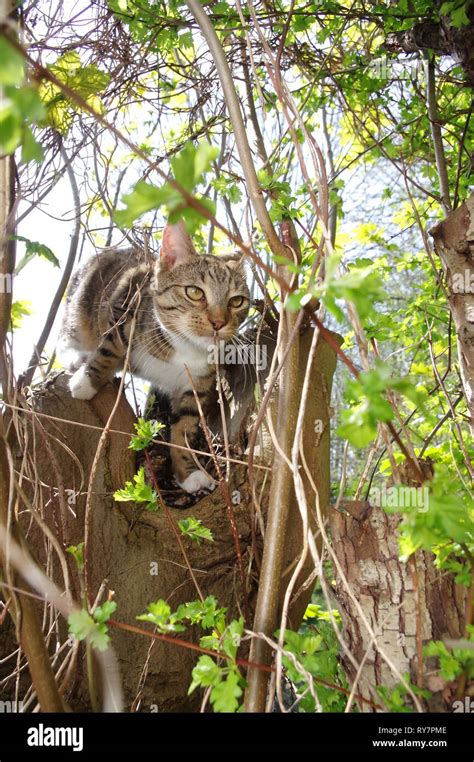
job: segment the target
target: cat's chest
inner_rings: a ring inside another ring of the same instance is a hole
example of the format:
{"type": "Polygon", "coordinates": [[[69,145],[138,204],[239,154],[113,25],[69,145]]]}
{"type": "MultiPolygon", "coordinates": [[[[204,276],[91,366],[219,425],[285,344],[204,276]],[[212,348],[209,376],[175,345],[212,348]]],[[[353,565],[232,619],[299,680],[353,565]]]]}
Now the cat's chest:
{"type": "Polygon", "coordinates": [[[208,375],[211,369],[206,351],[191,347],[187,343],[181,342],[175,349],[174,353],[166,360],[160,359],[143,347],[137,347],[132,353],[132,368],[135,373],[159,388],[167,394],[181,393],[192,388],[185,366],[187,367],[193,379],[208,375]]]}

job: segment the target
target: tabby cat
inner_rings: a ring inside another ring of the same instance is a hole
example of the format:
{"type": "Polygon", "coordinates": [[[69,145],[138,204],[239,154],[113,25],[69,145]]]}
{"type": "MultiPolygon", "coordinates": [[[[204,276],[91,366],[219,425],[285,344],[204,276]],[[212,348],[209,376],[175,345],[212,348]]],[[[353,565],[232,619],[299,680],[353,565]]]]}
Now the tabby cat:
{"type": "MultiPolygon", "coordinates": [[[[249,309],[249,293],[242,264],[238,258],[198,255],[182,222],[164,228],[159,259],[145,264],[139,250],[106,250],[93,258],[73,276],[68,293],[58,349],[64,365],[74,372],[69,383],[72,397],[89,401],[123,366],[128,353],[130,370],[168,395],[171,406],[171,443],[185,447],[195,442],[199,424],[199,415],[192,387],[196,389],[205,413],[210,399],[215,395],[216,381],[211,349],[216,341],[229,341],[235,336],[249,309]],[[193,379],[191,385],[185,366],[193,379]]],[[[190,450],[171,447],[171,458],[174,475],[181,488],[190,493],[215,487],[213,479],[197,467],[190,450]]]]}

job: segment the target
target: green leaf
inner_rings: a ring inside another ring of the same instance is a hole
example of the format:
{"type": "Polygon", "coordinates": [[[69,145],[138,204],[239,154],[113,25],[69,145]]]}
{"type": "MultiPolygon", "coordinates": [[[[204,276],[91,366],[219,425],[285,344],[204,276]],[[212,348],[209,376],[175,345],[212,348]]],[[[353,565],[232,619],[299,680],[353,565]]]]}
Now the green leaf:
{"type": "Polygon", "coordinates": [[[95,626],[95,622],[86,609],[82,609],[82,610],[71,613],[68,618],[69,628],[69,632],[75,636],[79,640],[84,640],[95,626]]]}
{"type": "Polygon", "coordinates": [[[237,669],[235,668],[229,672],[226,678],[213,687],[210,697],[211,704],[216,712],[223,713],[232,713],[236,712],[239,706],[238,700],[243,693],[241,685],[241,677],[237,669]]]}
{"type": "Polygon", "coordinates": [[[32,161],[39,163],[41,163],[44,157],[44,153],[42,145],[36,140],[30,127],[26,126],[23,133],[22,150],[21,162],[26,164],[32,161]]]}
{"type": "Polygon", "coordinates": [[[107,632],[107,628],[105,622],[98,622],[89,614],[87,610],[84,609],[71,613],[68,619],[69,629],[69,633],[74,636],[77,640],[81,641],[87,639],[93,647],[101,651],[106,650],[110,642],[110,638],[107,632]]]}
{"type": "Polygon", "coordinates": [[[21,260],[16,267],[15,272],[16,276],[34,257],[38,256],[44,258],[56,267],[60,266],[59,260],[57,258],[49,247],[36,241],[32,241],[24,236],[13,236],[14,239],[24,243],[26,251],[25,255],[21,260]]]}
{"type": "Polygon", "coordinates": [[[423,396],[416,384],[407,378],[400,378],[393,376],[390,367],[384,363],[378,362],[375,368],[360,374],[357,379],[350,380],[347,385],[345,395],[349,405],[346,409],[341,412],[341,423],[337,430],[338,434],[346,439],[356,447],[363,447],[370,443],[376,435],[379,422],[389,422],[395,417],[392,407],[386,398],[386,390],[392,390],[407,397],[417,405],[421,404],[423,396]]]}
{"type": "Polygon", "coordinates": [[[0,153],[11,154],[20,145],[22,134],[22,123],[17,114],[14,113],[12,105],[7,103],[0,111],[0,153]]]}
{"type": "Polygon", "coordinates": [[[31,122],[36,122],[45,117],[46,109],[35,86],[27,85],[20,88],[6,88],[6,93],[8,97],[13,103],[16,110],[22,118],[31,122]]]}
{"type": "Polygon", "coordinates": [[[96,622],[101,623],[105,623],[117,609],[117,605],[115,601],[105,601],[102,605],[95,608],[93,612],[93,617],[96,622]]]}
{"type": "Polygon", "coordinates": [[[198,661],[192,672],[192,682],[188,690],[188,695],[192,693],[197,687],[206,687],[218,685],[221,679],[221,669],[209,655],[201,655],[198,661]]]}
{"type": "Polygon", "coordinates": [[[11,314],[11,319],[12,327],[14,330],[21,327],[22,319],[24,316],[28,316],[32,314],[30,306],[30,302],[24,301],[16,301],[12,303],[11,314]]]}
{"type": "Polygon", "coordinates": [[[149,604],[146,613],[141,615],[137,616],[138,620],[149,622],[154,624],[160,632],[164,633],[184,631],[185,627],[179,623],[182,619],[181,610],[181,606],[176,613],[171,613],[170,607],[162,598],[157,601],[149,604]]]}
{"type": "Polygon", "coordinates": [[[0,85],[20,85],[24,78],[24,73],[25,67],[23,57],[7,40],[4,36],[0,36],[0,85]]]}
{"type": "MultiPolygon", "coordinates": [[[[115,220],[119,226],[127,227],[131,227],[134,221],[148,211],[159,208],[169,200],[171,195],[176,192],[166,185],[160,188],[152,185],[144,181],[139,181],[132,192],[126,195],[122,198],[122,202],[126,205],[125,209],[116,211],[115,216],[115,220]]],[[[178,198],[182,201],[181,194],[178,198]]]]}
{"type": "MultiPolygon", "coordinates": [[[[76,51],[69,51],[48,66],[49,70],[59,82],[75,93],[93,109],[99,114],[105,110],[98,95],[107,88],[111,76],[94,65],[83,65],[79,55],[76,51]]],[[[75,101],[70,101],[60,85],[44,80],[39,91],[46,108],[46,119],[49,125],[56,129],[62,134],[66,134],[71,126],[74,115],[80,108],[75,101]]]]}
{"type": "Polygon", "coordinates": [[[233,659],[235,659],[240,644],[244,629],[244,620],[242,616],[238,620],[234,620],[226,627],[222,637],[222,643],[221,647],[224,652],[233,659]]]}
{"type": "Polygon", "coordinates": [[[211,164],[218,156],[219,150],[207,142],[207,140],[203,140],[195,147],[192,142],[186,143],[182,150],[171,160],[171,165],[175,179],[177,182],[190,192],[202,181],[204,173],[209,170],[211,164]]]}
{"type": "Polygon", "coordinates": [[[158,508],[158,501],[156,493],[145,481],[145,470],[142,466],[133,478],[133,482],[127,481],[123,489],[117,490],[114,494],[114,500],[120,502],[131,502],[146,503],[145,510],[156,511],[158,508]]]}
{"type": "Polygon", "coordinates": [[[442,641],[431,641],[424,649],[424,654],[429,657],[435,656],[438,657],[440,666],[440,674],[445,680],[450,681],[454,680],[462,673],[462,666],[458,660],[452,655],[442,641]]]}
{"type": "Polygon", "coordinates": [[[77,545],[73,545],[69,546],[66,550],[74,557],[77,566],[80,571],[84,569],[84,542],[82,542],[77,545]]]}
{"type": "MultiPolygon", "coordinates": [[[[132,192],[121,198],[126,207],[115,212],[115,219],[118,225],[124,227],[129,227],[146,212],[166,206],[170,223],[175,223],[181,218],[185,221],[188,232],[192,235],[205,220],[203,216],[193,208],[187,206],[183,194],[167,183],[159,188],[144,181],[139,181],[132,192]]],[[[192,142],[187,142],[182,149],[171,161],[171,165],[175,179],[183,189],[191,193],[203,181],[204,173],[209,169],[212,162],[217,156],[218,150],[206,141],[202,141],[196,148],[192,142]]],[[[200,203],[212,213],[216,212],[214,202],[201,196],[196,196],[200,203]]]]}
{"type": "Polygon", "coordinates": [[[182,533],[199,543],[201,539],[206,539],[210,541],[214,540],[211,530],[204,526],[203,526],[201,521],[191,517],[189,518],[178,521],[178,525],[182,533]]]}
{"type": "Polygon", "coordinates": [[[140,451],[148,447],[152,444],[154,439],[164,428],[165,425],[155,420],[144,420],[143,418],[139,418],[137,423],[133,424],[137,435],[133,436],[129,445],[129,448],[136,451],[140,451]]]}

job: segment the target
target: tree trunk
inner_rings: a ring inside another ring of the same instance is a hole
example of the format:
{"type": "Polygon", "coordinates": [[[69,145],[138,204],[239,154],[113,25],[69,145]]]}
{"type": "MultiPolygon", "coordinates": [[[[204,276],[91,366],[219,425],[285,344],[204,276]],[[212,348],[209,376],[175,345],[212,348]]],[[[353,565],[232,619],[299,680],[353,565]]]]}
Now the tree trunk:
{"type": "MultiPolygon", "coordinates": [[[[438,55],[445,56],[451,56],[458,60],[464,71],[467,81],[471,87],[474,87],[474,6],[472,2],[470,7],[466,4],[466,11],[471,23],[458,28],[452,25],[448,16],[442,16],[440,20],[435,22],[423,21],[416,24],[410,29],[398,32],[393,32],[388,35],[384,45],[387,50],[398,53],[410,53],[431,51],[438,55]]],[[[439,7],[445,4],[441,0],[436,0],[439,7]]]]}
{"type": "MultiPolygon", "coordinates": [[[[400,518],[366,502],[354,503],[346,505],[353,515],[342,511],[331,510],[329,516],[333,547],[348,583],[350,594],[338,577],[336,596],[343,620],[343,633],[349,649],[359,665],[363,664],[357,684],[357,693],[380,704],[381,698],[374,686],[385,686],[391,691],[401,682],[376,648],[357,607],[357,602],[377,637],[377,641],[401,674],[409,673],[411,684],[431,690],[432,698],[420,703],[429,711],[452,711],[456,685],[447,683],[435,674],[429,675],[418,658],[424,644],[432,640],[457,639],[464,636],[466,589],[455,584],[452,576],[436,569],[433,554],[419,551],[407,564],[400,562],[397,529],[400,518]]],[[[343,655],[344,667],[352,686],[358,669],[343,655]]],[[[372,711],[368,704],[360,703],[359,711],[372,711]]]]}
{"type": "MultiPolygon", "coordinates": [[[[114,620],[153,631],[151,627],[135,620],[151,602],[163,597],[174,611],[180,603],[198,598],[185,561],[164,512],[150,513],[138,505],[115,502],[112,494],[136,473],[135,453],[127,447],[135,418],[124,396],[120,398],[115,414],[109,423],[110,433],[93,475],[91,469],[99,439],[116,401],[117,383],[106,387],[89,403],[71,398],[64,373],[35,389],[26,405],[30,412],[15,414],[17,470],[23,473],[23,487],[32,504],[22,508],[22,523],[37,560],[61,587],[65,587],[64,569],[44,532],[30,518],[36,510],[59,540],[62,550],[87,539],[85,551],[89,599],[93,601],[99,592],[101,603],[111,590],[118,605],[114,620]],[[87,492],[90,491],[90,502],[86,513],[87,492]]],[[[197,656],[195,651],[110,626],[111,640],[120,664],[126,708],[147,711],[192,711],[198,707],[199,695],[186,695],[197,656]]],[[[183,536],[186,553],[203,596],[214,595],[220,606],[227,606],[229,618],[241,615],[243,601],[234,538],[222,493],[219,489],[190,508],[169,508],[174,522],[192,516],[211,529],[215,541],[198,544],[183,536]]],[[[335,364],[334,352],[321,340],[315,358],[314,388],[310,392],[311,433],[316,419],[325,421],[324,432],[315,445],[314,433],[304,435],[310,470],[320,489],[322,505],[326,505],[329,492],[329,427],[328,396],[335,364]]],[[[233,506],[244,566],[247,570],[252,557],[251,494],[245,465],[232,467],[231,494],[239,494],[240,501],[233,506]]],[[[84,659],[80,661],[64,688],[65,697],[74,709],[89,709],[84,659]]],[[[301,551],[301,526],[297,508],[292,504],[286,543],[282,592],[288,582],[288,569],[301,551]]],[[[298,627],[312,589],[299,596],[290,612],[291,626],[298,627]]],[[[79,581],[72,557],[66,553],[72,594],[79,601],[79,581]]],[[[249,585],[249,609],[252,614],[258,585],[254,575],[249,585]]],[[[202,631],[192,627],[182,637],[197,644],[202,631]]],[[[311,337],[309,329],[302,337],[303,355],[309,350],[311,337]]],[[[64,622],[58,629],[60,644],[68,638],[64,622]]],[[[266,510],[268,490],[266,486],[262,507],[266,510]]],[[[266,471],[257,471],[260,484],[266,471]]],[[[50,622],[44,606],[44,622],[50,622]]]]}
{"type": "Polygon", "coordinates": [[[434,241],[436,251],[440,258],[447,281],[449,305],[455,326],[461,375],[470,418],[471,430],[474,434],[474,194],[431,231],[434,241]]]}

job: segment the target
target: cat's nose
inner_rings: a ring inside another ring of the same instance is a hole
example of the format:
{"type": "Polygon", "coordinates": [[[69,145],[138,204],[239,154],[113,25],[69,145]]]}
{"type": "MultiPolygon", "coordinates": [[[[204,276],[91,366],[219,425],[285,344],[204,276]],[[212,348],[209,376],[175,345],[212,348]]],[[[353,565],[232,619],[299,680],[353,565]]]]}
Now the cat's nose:
{"type": "Polygon", "coordinates": [[[225,320],[219,319],[211,319],[210,322],[215,331],[217,331],[222,328],[225,324],[225,320]]]}

